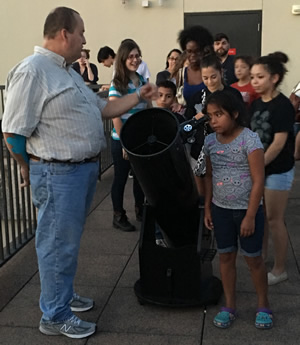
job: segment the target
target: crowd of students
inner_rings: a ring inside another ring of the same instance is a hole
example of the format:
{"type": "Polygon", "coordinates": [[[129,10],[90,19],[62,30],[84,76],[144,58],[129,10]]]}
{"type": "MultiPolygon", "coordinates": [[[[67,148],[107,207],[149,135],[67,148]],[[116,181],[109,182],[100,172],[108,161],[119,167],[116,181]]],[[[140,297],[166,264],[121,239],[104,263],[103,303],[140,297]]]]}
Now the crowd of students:
{"type": "MultiPolygon", "coordinates": [[[[255,323],[256,328],[268,329],[273,326],[273,315],[268,303],[267,286],[277,284],[288,279],[286,268],[288,237],[284,216],[294,176],[294,160],[300,158],[299,133],[295,144],[295,137],[299,131],[299,121],[295,122],[295,114],[300,108],[300,96],[299,87],[294,88],[290,100],[280,92],[279,87],[286,72],[287,55],[279,51],[256,59],[249,56],[232,57],[228,54],[230,46],[228,36],[220,32],[214,39],[208,30],[200,26],[195,26],[179,32],[178,41],[182,50],[172,49],[167,56],[165,69],[157,74],[158,98],[155,105],[173,111],[179,123],[194,117],[198,119],[206,114],[210,119],[197,130],[196,140],[189,148],[190,160],[199,194],[205,196],[205,226],[214,230],[219,254],[221,275],[225,296],[225,304],[213,320],[217,327],[228,328],[236,317],[235,289],[237,249],[240,242],[240,250],[249,266],[258,301],[255,323]],[[269,231],[272,235],[274,250],[274,265],[268,274],[264,263],[267,257],[269,231]]],[[[141,67],[141,50],[133,40],[123,40],[116,55],[110,47],[102,47],[98,54],[98,61],[108,67],[114,66],[112,81],[108,87],[110,101],[136,91],[150,79],[149,70],[143,77],[141,67]]],[[[126,211],[123,207],[123,196],[130,166],[127,156],[120,144],[119,137],[122,126],[131,115],[153,105],[142,101],[129,111],[113,121],[112,146],[115,173],[112,191],[114,213],[113,226],[124,231],[136,230],[126,215],[126,211]]],[[[136,218],[140,220],[144,195],[134,176],[133,190],[135,198],[136,218]]],[[[90,76],[89,70],[84,74],[90,76]]]]}

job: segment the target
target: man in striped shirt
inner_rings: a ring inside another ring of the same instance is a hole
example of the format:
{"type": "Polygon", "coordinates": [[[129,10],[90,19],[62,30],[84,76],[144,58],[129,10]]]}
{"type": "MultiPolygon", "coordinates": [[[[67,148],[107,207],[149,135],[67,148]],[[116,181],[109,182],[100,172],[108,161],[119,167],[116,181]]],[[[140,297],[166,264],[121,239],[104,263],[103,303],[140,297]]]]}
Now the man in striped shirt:
{"type": "Polygon", "coordinates": [[[145,85],[135,92],[111,103],[103,101],[88,88],[79,74],[71,68],[71,64],[80,57],[82,47],[86,43],[84,35],[84,24],[78,12],[66,7],[58,7],[49,14],[45,22],[43,47],[35,47],[33,55],[23,60],[10,71],[7,81],[5,111],[3,115],[2,130],[9,150],[20,166],[24,186],[28,185],[30,180],[34,204],[39,210],[36,237],[36,246],[41,284],[40,307],[43,313],[40,323],[40,332],[49,335],[57,335],[62,334],[72,338],[82,338],[93,334],[97,326],[93,323],[83,321],[74,315],[72,311],[85,311],[91,309],[94,303],[92,299],[78,296],[73,290],[73,283],[76,271],[80,240],[87,212],[91,203],[96,186],[98,171],[98,158],[101,151],[106,146],[103,128],[102,117],[111,118],[119,116],[136,105],[142,99],[150,99],[155,96],[156,90],[153,84],[145,85]]]}

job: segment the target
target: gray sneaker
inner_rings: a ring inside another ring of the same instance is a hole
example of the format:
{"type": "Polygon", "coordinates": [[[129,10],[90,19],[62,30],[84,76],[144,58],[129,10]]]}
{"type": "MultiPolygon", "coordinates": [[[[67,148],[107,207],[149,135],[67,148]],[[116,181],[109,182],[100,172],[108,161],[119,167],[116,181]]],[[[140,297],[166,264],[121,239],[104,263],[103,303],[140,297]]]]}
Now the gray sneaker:
{"type": "Polygon", "coordinates": [[[87,337],[93,334],[96,330],[96,323],[86,322],[81,320],[77,316],[73,315],[70,319],[63,321],[59,322],[47,321],[41,320],[39,328],[40,332],[46,335],[64,335],[71,338],[77,338],[75,339],[83,338],[87,337]]]}
{"type": "Polygon", "coordinates": [[[92,299],[80,296],[75,293],[74,293],[72,298],[69,304],[70,304],[71,310],[76,312],[80,312],[87,311],[93,308],[94,304],[94,302],[92,299]]]}

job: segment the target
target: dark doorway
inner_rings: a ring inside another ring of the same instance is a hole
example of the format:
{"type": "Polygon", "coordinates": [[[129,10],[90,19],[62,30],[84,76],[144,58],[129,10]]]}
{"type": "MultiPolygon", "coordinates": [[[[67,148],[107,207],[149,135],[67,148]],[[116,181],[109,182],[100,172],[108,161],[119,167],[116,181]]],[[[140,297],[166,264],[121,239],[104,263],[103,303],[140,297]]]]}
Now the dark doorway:
{"type": "Polygon", "coordinates": [[[236,48],[236,55],[249,55],[255,57],[261,56],[261,35],[262,15],[262,11],[235,11],[233,12],[214,12],[192,13],[185,13],[184,18],[184,28],[196,25],[200,25],[210,30],[214,37],[215,33],[223,32],[229,37],[231,48],[236,48]]]}

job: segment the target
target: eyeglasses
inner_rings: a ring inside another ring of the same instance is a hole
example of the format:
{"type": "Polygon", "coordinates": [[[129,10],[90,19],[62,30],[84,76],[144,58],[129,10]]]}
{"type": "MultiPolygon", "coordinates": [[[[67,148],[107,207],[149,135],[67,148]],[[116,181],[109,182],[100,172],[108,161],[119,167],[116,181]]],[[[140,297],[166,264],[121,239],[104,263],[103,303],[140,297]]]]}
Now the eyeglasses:
{"type": "Polygon", "coordinates": [[[138,60],[142,57],[138,54],[134,54],[136,55],[132,54],[127,57],[128,60],[132,60],[137,59],[138,60]]]}
{"type": "Polygon", "coordinates": [[[168,59],[173,61],[177,61],[179,59],[174,57],[169,57],[168,59]]]}

